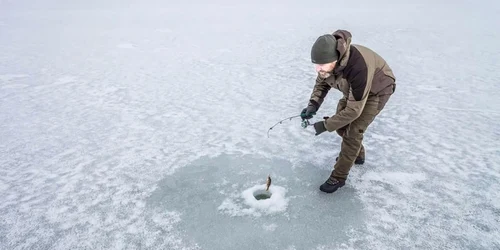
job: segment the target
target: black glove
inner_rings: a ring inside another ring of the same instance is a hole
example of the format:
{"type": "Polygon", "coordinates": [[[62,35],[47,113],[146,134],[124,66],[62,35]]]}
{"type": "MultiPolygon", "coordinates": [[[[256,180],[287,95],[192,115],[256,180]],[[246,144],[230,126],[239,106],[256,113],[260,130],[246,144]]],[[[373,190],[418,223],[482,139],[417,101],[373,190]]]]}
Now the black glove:
{"type": "Polygon", "coordinates": [[[314,128],[316,132],[315,136],[316,136],[326,131],[327,131],[327,130],[324,124],[324,121],[320,121],[315,123],[314,124],[314,128]]]}
{"type": "Polygon", "coordinates": [[[309,105],[308,107],[303,109],[300,115],[302,119],[309,119],[313,118],[314,115],[316,115],[317,109],[315,106],[309,105]]]}

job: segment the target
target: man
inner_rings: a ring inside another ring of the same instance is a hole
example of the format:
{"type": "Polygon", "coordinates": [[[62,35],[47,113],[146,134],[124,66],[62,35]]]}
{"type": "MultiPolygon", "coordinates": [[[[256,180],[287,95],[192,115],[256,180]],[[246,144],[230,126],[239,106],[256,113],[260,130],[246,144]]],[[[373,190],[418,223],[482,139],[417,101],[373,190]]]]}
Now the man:
{"type": "Polygon", "coordinates": [[[326,131],[331,132],[336,131],[342,138],[341,150],[331,174],[327,181],[319,187],[322,192],[332,193],[344,185],[353,164],[363,164],[365,159],[365,151],[362,143],[363,135],[370,124],[383,108],[395,90],[395,77],[391,69],[383,58],[375,52],[368,48],[360,45],[351,44],[351,32],[344,30],[338,30],[331,34],[326,34],[318,37],[311,49],[311,59],[315,66],[318,76],[307,107],[302,110],[301,115],[302,119],[310,119],[316,114],[329,90],[334,88],[342,92],[343,96],[338,103],[335,114],[331,117],[324,117],[324,120],[314,123],[314,128],[316,132],[316,136],[326,131]]]}

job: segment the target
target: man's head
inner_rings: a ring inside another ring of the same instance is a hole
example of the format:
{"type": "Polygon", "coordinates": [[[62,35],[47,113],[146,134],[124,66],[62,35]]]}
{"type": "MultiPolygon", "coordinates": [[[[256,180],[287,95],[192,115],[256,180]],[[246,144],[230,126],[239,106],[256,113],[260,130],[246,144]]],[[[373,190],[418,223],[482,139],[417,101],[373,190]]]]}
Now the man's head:
{"type": "Polygon", "coordinates": [[[329,34],[325,34],[317,38],[317,39],[313,45],[311,51],[311,60],[315,65],[316,72],[323,78],[329,77],[332,73],[333,69],[334,69],[339,56],[337,50],[337,40],[333,35],[329,34]]]}

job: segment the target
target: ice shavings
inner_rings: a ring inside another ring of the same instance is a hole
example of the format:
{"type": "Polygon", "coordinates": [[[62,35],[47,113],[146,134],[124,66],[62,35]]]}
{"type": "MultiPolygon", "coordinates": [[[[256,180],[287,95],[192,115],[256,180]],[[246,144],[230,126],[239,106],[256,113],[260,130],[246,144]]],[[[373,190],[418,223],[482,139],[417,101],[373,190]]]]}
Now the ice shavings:
{"type": "Polygon", "coordinates": [[[283,187],[274,185],[269,188],[269,192],[272,194],[270,198],[266,199],[258,200],[254,197],[254,193],[258,191],[265,190],[265,185],[255,185],[238,194],[233,194],[230,198],[226,198],[218,208],[222,212],[234,216],[242,216],[249,215],[258,217],[264,214],[272,214],[286,211],[289,199],[285,197],[287,189],[283,187]]]}
{"type": "Polygon", "coordinates": [[[281,212],[285,211],[288,203],[288,201],[285,197],[286,189],[282,187],[278,186],[271,186],[269,190],[272,195],[269,199],[258,200],[254,197],[254,193],[260,190],[265,190],[265,185],[256,185],[246,190],[242,193],[246,204],[253,208],[271,213],[277,212],[281,212]]]}

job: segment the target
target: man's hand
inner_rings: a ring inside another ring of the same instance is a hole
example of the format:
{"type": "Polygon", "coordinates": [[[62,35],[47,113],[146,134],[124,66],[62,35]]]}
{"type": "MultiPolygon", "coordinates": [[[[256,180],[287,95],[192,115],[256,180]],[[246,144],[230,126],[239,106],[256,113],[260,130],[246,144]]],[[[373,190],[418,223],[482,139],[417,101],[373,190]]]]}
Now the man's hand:
{"type": "Polygon", "coordinates": [[[326,128],[324,124],[324,121],[320,121],[315,123],[314,124],[314,128],[316,132],[315,136],[317,136],[322,133],[326,131],[326,128]]]}
{"type": "Polygon", "coordinates": [[[309,105],[308,107],[303,109],[300,115],[302,119],[309,119],[313,118],[314,114],[315,116],[317,111],[316,107],[309,105]]]}
{"type": "MultiPolygon", "coordinates": [[[[341,137],[343,137],[346,132],[346,131],[348,127],[348,125],[345,126],[341,128],[336,130],[336,133],[341,137]]],[[[326,120],[330,118],[331,117],[326,116],[322,118],[325,120],[326,120]]]]}

